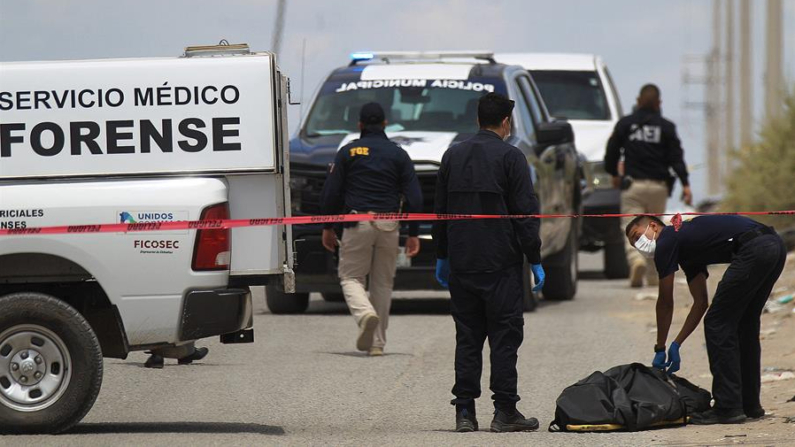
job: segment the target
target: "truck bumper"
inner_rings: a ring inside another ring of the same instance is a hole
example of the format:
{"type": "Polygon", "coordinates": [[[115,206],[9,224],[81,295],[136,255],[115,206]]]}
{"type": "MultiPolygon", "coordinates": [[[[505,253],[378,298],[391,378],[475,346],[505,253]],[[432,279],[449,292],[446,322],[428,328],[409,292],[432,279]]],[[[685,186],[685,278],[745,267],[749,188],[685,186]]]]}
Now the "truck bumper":
{"type": "MultiPolygon", "coordinates": [[[[580,242],[580,249],[586,251],[595,251],[601,249],[607,244],[615,242],[623,237],[620,227],[620,218],[594,218],[584,218],[580,242]]],[[[620,213],[621,208],[620,201],[620,190],[616,189],[597,189],[587,196],[583,202],[583,214],[615,214],[620,213]]]]}
{"type": "Polygon", "coordinates": [[[184,302],[180,335],[181,341],[186,341],[233,333],[251,327],[253,320],[253,308],[250,291],[246,289],[218,289],[216,290],[195,290],[187,293],[184,302]]]}

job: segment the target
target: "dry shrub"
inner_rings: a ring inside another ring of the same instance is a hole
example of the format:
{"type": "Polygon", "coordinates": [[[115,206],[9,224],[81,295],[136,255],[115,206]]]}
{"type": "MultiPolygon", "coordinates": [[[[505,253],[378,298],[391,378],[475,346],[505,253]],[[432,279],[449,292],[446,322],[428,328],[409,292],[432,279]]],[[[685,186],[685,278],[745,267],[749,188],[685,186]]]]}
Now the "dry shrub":
{"type": "MultiPolygon", "coordinates": [[[[735,168],[727,181],[727,193],[721,207],[723,211],[762,211],[795,210],[795,90],[784,99],[785,109],[780,118],[765,123],[758,142],[751,146],[738,151],[734,155],[735,168]]],[[[782,230],[795,228],[795,215],[787,216],[756,216],[755,219],[782,230]]]]}

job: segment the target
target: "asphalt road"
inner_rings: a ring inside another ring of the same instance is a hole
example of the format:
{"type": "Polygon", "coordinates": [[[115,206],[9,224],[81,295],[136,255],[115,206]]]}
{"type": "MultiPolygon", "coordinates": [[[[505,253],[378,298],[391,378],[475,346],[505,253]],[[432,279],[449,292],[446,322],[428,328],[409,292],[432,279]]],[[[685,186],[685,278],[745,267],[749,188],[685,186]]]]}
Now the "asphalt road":
{"type": "MultiPolygon", "coordinates": [[[[104,384],[96,405],[83,422],[67,435],[0,437],[0,444],[37,446],[152,445],[499,445],[587,446],[646,445],[667,442],[667,433],[691,428],[615,434],[573,434],[547,433],[546,428],[554,416],[554,402],[562,389],[596,370],[634,361],[650,361],[650,348],[655,341],[646,321],[635,320],[627,309],[633,295],[622,281],[608,281],[586,271],[574,302],[544,303],[536,313],[526,314],[525,339],[519,358],[520,410],[541,420],[539,432],[518,434],[454,433],[454,408],[449,405],[453,376],[454,329],[444,294],[416,294],[395,301],[386,357],[369,359],[354,350],[356,328],[343,303],[326,303],[314,296],[308,314],[296,316],[275,316],[266,312],[262,292],[257,290],[256,343],[226,347],[208,339],[211,354],[202,362],[187,367],[170,363],[162,370],[143,369],[144,353],[133,353],[127,361],[107,360],[104,384]]],[[[481,427],[488,428],[492,414],[488,388],[488,355],[478,410],[481,427]]],[[[598,267],[591,257],[584,257],[584,269],[598,267]]]]}

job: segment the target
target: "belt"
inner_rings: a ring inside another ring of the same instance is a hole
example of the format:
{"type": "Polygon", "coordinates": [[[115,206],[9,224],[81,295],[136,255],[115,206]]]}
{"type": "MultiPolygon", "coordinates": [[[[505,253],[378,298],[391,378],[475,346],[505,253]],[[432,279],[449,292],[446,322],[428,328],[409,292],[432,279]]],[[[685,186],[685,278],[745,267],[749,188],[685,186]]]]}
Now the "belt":
{"type": "Polygon", "coordinates": [[[635,182],[640,182],[660,184],[666,184],[666,180],[662,179],[644,178],[633,178],[631,179],[635,182]]]}
{"type": "Polygon", "coordinates": [[[734,238],[733,245],[733,251],[736,253],[746,244],[756,238],[765,235],[773,235],[777,234],[774,228],[766,226],[762,226],[746,232],[734,238]]]}

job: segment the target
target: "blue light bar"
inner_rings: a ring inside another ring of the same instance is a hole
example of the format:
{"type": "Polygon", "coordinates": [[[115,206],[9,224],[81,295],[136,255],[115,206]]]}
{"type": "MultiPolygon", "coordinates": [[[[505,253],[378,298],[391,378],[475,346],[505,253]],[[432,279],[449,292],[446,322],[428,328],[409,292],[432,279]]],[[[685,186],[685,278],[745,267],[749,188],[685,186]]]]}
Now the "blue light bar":
{"type": "Polygon", "coordinates": [[[362,61],[371,60],[374,58],[374,54],[370,52],[355,52],[350,54],[350,56],[353,61],[362,61]]]}

